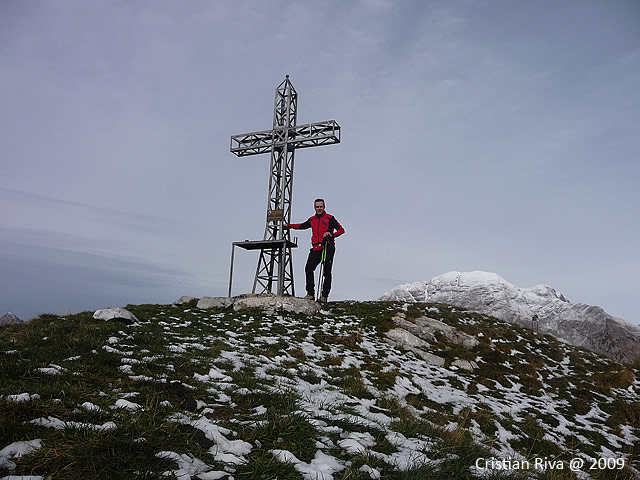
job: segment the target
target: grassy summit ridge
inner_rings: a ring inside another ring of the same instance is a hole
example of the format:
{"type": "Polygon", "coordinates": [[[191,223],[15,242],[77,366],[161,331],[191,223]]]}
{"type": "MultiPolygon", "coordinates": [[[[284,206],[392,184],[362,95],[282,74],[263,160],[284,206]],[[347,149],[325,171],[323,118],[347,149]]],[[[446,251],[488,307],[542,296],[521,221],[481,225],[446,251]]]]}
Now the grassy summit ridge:
{"type": "Polygon", "coordinates": [[[25,325],[13,325],[0,329],[0,478],[5,475],[35,475],[57,479],[119,478],[284,479],[566,478],[633,479],[640,467],[640,371],[499,320],[443,305],[382,302],[335,302],[315,318],[290,314],[272,315],[157,305],[127,306],[141,322],[134,326],[94,320],[89,312],[63,317],[46,315],[25,325]],[[410,320],[427,314],[477,338],[481,344],[469,350],[441,339],[430,352],[447,359],[444,367],[430,366],[413,354],[388,345],[382,338],[400,311],[410,320]],[[480,368],[470,373],[450,365],[457,358],[476,362],[480,368]],[[586,461],[578,477],[567,466],[576,457],[586,461]],[[8,445],[24,448],[21,459],[10,453],[8,445]],[[518,462],[506,469],[490,460],[518,462]],[[537,467],[542,460],[549,462],[545,471],[537,467]]]}

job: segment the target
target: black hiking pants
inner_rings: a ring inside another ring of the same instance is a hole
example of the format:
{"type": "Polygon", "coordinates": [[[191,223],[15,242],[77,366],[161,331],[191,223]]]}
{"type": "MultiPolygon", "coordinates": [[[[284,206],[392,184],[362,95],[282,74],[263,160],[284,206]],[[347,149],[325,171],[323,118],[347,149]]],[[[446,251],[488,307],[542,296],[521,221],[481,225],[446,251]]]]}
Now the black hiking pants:
{"type": "MultiPolygon", "coordinates": [[[[318,251],[311,250],[309,254],[305,267],[306,281],[306,291],[308,295],[315,296],[315,291],[314,272],[321,262],[322,250],[318,251]]],[[[324,266],[324,282],[321,296],[328,297],[331,288],[332,278],[332,267],[335,250],[335,244],[329,242],[326,247],[327,248],[324,266]]],[[[319,282],[323,282],[321,278],[319,282]]]]}

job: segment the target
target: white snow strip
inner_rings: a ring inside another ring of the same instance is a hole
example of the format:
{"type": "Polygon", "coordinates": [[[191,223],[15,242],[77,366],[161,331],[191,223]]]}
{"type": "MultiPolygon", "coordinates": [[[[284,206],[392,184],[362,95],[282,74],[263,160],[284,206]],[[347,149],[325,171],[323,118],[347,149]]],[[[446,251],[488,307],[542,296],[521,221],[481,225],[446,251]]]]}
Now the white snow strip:
{"type": "Polygon", "coordinates": [[[88,411],[94,411],[98,412],[103,410],[98,406],[90,402],[83,402],[85,403],[81,404],[81,407],[88,411]]]}
{"type": "Polygon", "coordinates": [[[127,365],[122,365],[119,367],[117,368],[123,373],[129,375],[133,375],[134,373],[133,369],[132,369],[131,365],[125,364],[127,365]]]}
{"type": "Polygon", "coordinates": [[[232,362],[234,366],[233,371],[236,372],[241,370],[244,365],[240,357],[236,351],[223,351],[220,355],[221,358],[232,362]]]}
{"type": "Polygon", "coordinates": [[[359,471],[363,472],[364,473],[368,473],[372,479],[376,480],[381,478],[381,472],[379,469],[375,469],[367,465],[364,465],[360,467],[359,471]]]}
{"type": "Polygon", "coordinates": [[[244,456],[250,453],[252,449],[252,445],[242,440],[229,440],[227,436],[235,433],[228,429],[220,426],[216,424],[205,416],[201,416],[196,420],[192,420],[182,414],[175,414],[168,419],[183,424],[189,425],[203,432],[206,438],[212,441],[216,444],[208,450],[214,457],[216,461],[234,464],[243,464],[248,462],[244,456]]]}
{"type": "Polygon", "coordinates": [[[623,436],[624,442],[630,445],[634,445],[636,441],[637,442],[640,441],[640,438],[639,438],[633,434],[633,427],[629,425],[622,425],[619,427],[623,436]]]}
{"type": "Polygon", "coordinates": [[[79,422],[63,421],[54,417],[50,416],[46,418],[42,417],[37,419],[31,420],[29,423],[49,428],[53,428],[57,430],[68,429],[87,429],[101,431],[107,431],[116,429],[117,427],[114,422],[106,422],[105,424],[99,425],[79,422]]]}
{"type": "Polygon", "coordinates": [[[374,437],[368,432],[363,433],[355,432],[351,432],[342,440],[338,441],[338,445],[351,454],[357,454],[364,453],[369,448],[375,445],[374,437]]]}
{"type": "Polygon", "coordinates": [[[194,378],[199,381],[204,382],[216,381],[227,382],[231,382],[233,379],[221,370],[214,366],[215,367],[211,367],[209,373],[205,375],[201,375],[194,372],[194,378]]]}
{"type": "Polygon", "coordinates": [[[10,461],[11,458],[19,458],[28,455],[42,447],[42,439],[34,439],[36,440],[24,441],[18,441],[10,444],[0,450],[0,468],[5,468],[11,471],[15,470],[16,464],[10,461]]]}
{"type": "Polygon", "coordinates": [[[260,416],[266,414],[268,410],[267,409],[267,408],[262,405],[259,406],[254,408],[253,410],[255,414],[255,415],[260,416]]]}
{"type": "Polygon", "coordinates": [[[413,468],[417,468],[431,462],[431,460],[424,452],[429,450],[430,442],[423,440],[412,438],[407,438],[398,432],[391,431],[386,437],[388,441],[399,450],[389,455],[374,451],[370,451],[371,455],[381,459],[390,465],[401,471],[406,471],[413,468]]]}
{"type": "Polygon", "coordinates": [[[124,399],[119,399],[112,408],[118,409],[122,409],[133,412],[140,410],[144,407],[136,403],[134,403],[124,399]]]}
{"type": "Polygon", "coordinates": [[[156,458],[166,459],[170,460],[178,464],[178,469],[166,472],[162,476],[174,476],[181,480],[190,480],[192,476],[196,476],[199,480],[213,480],[221,478],[229,473],[225,472],[213,472],[211,466],[196,458],[186,454],[180,454],[170,451],[163,451],[156,454],[156,458]]]}
{"type": "Polygon", "coordinates": [[[36,394],[22,393],[23,394],[8,395],[5,400],[10,403],[23,403],[33,401],[40,399],[40,395],[36,394]]]}
{"type": "Polygon", "coordinates": [[[168,348],[168,350],[174,353],[185,353],[188,351],[187,350],[184,346],[176,345],[170,345],[166,348],[168,348]]]}
{"type": "Polygon", "coordinates": [[[154,381],[158,381],[158,383],[165,383],[165,379],[159,378],[161,379],[155,379],[155,378],[143,375],[129,375],[129,378],[134,381],[150,381],[148,382],[154,381]]]}
{"type": "Polygon", "coordinates": [[[293,454],[288,450],[270,450],[279,462],[285,463],[289,463],[293,464],[295,469],[301,473],[304,480],[334,480],[333,474],[342,470],[346,467],[335,458],[326,454],[320,450],[317,450],[313,460],[309,463],[301,461],[293,454]]]}
{"type": "Polygon", "coordinates": [[[107,345],[105,345],[101,348],[109,353],[112,353],[125,356],[129,356],[133,355],[134,351],[121,351],[107,345]]]}
{"type": "Polygon", "coordinates": [[[50,375],[61,375],[64,370],[65,372],[65,369],[59,365],[51,364],[50,367],[42,368],[37,368],[36,371],[50,375]]]}

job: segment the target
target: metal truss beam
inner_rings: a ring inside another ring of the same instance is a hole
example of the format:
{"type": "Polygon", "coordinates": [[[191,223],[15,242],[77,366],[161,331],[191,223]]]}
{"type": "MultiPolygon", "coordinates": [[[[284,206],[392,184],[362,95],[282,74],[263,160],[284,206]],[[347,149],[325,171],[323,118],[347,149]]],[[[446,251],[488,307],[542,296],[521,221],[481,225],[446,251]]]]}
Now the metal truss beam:
{"type": "Polygon", "coordinates": [[[291,147],[302,148],[340,143],[340,127],[335,120],[330,120],[292,127],[287,130],[284,126],[275,129],[232,136],[231,141],[230,151],[239,157],[261,154],[270,152],[272,148],[282,148],[286,143],[291,147]]]}

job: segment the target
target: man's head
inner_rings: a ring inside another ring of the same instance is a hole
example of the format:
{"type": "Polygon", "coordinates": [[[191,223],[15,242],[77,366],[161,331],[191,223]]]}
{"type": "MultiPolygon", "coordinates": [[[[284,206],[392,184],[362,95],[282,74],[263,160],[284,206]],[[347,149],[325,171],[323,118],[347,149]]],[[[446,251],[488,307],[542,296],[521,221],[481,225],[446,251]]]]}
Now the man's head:
{"type": "Polygon", "coordinates": [[[314,202],[314,207],[316,215],[321,215],[324,213],[325,207],[325,203],[323,199],[316,199],[314,202]]]}

